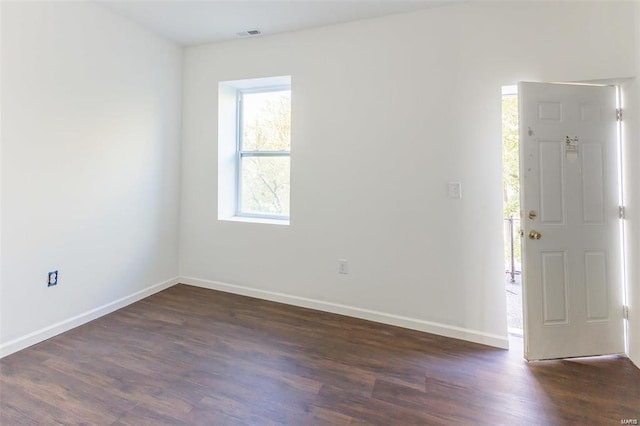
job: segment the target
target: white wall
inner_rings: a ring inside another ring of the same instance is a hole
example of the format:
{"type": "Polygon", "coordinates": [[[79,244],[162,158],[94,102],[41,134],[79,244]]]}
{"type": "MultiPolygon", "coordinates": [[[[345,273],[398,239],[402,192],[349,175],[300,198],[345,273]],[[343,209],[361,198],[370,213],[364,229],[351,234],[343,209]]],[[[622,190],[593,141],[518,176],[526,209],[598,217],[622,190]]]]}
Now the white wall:
{"type": "Polygon", "coordinates": [[[480,2],[261,38],[248,39],[187,48],[184,61],[183,166],[181,229],[181,274],[185,282],[354,315],[500,346],[507,344],[502,244],[500,86],[521,80],[574,81],[633,76],[634,72],[632,3],[597,2],[499,3],[480,2]],[[291,225],[287,227],[217,221],[217,85],[219,81],[291,74],[293,97],[291,225]],[[464,195],[460,201],[447,198],[446,182],[461,181],[464,195]],[[349,259],[350,275],[337,275],[337,258],[349,259]]]}
{"type": "Polygon", "coordinates": [[[629,327],[629,339],[630,343],[629,352],[630,357],[636,365],[640,367],[640,170],[638,166],[640,162],[640,3],[635,2],[635,36],[636,78],[632,84],[627,85],[624,100],[625,116],[623,122],[624,130],[627,135],[626,140],[626,165],[627,178],[626,182],[627,224],[628,272],[627,280],[630,294],[629,303],[630,308],[629,327]]]}
{"type": "MultiPolygon", "coordinates": [[[[2,4],[0,4],[0,309],[3,305],[3,281],[2,272],[3,268],[2,261],[2,246],[1,242],[2,238],[2,190],[3,162],[2,158],[3,146],[3,132],[2,123],[3,121],[1,97],[3,92],[3,76],[1,63],[2,55],[1,55],[3,43],[3,33],[2,29],[3,15],[2,10],[3,12],[2,4]]],[[[0,334],[2,329],[2,315],[0,312],[0,334]]]]}
{"type": "Polygon", "coordinates": [[[181,92],[181,49],[88,2],[2,3],[2,12],[2,191],[1,248],[2,252],[0,354],[7,354],[177,282],[181,92]],[[58,287],[46,288],[47,271],[60,270],[58,287]]]}

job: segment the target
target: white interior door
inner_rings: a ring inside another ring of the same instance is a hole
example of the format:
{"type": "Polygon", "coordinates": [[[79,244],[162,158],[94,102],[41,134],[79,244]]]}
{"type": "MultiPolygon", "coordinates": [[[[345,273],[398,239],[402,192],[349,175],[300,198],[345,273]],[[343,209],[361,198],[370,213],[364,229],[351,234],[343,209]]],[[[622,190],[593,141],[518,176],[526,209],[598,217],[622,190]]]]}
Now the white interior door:
{"type": "Polygon", "coordinates": [[[616,112],[616,92],[615,87],[522,82],[518,85],[520,126],[521,198],[523,241],[523,262],[525,358],[534,360],[624,353],[623,298],[619,204],[619,148],[616,112]]]}

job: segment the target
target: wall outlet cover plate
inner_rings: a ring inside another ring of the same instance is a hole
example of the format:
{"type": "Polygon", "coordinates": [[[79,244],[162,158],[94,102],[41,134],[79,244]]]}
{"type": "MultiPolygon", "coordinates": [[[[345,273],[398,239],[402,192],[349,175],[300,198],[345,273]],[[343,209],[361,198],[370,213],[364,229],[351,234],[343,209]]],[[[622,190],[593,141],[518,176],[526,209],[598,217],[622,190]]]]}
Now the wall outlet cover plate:
{"type": "Polygon", "coordinates": [[[462,193],[461,183],[459,182],[449,182],[448,185],[448,193],[449,197],[454,199],[458,199],[462,198],[462,193]]]}
{"type": "Polygon", "coordinates": [[[56,269],[55,271],[49,272],[48,275],[48,284],[47,286],[49,287],[57,285],[58,281],[58,272],[56,269]]]}

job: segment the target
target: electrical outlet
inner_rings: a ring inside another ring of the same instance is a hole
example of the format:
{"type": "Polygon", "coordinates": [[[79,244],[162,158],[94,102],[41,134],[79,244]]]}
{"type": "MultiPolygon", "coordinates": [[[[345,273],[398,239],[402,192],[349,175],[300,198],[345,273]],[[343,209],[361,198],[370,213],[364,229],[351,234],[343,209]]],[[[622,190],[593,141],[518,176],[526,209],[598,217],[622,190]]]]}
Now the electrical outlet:
{"type": "Polygon", "coordinates": [[[341,274],[349,274],[348,261],[344,259],[338,259],[338,273],[341,274]]]}
{"type": "Polygon", "coordinates": [[[58,281],[58,272],[56,269],[55,271],[49,272],[48,275],[48,284],[47,286],[49,287],[57,285],[58,281]]]}
{"type": "Polygon", "coordinates": [[[458,199],[462,198],[462,196],[461,183],[457,182],[452,182],[448,183],[448,191],[449,197],[454,199],[458,199]]]}

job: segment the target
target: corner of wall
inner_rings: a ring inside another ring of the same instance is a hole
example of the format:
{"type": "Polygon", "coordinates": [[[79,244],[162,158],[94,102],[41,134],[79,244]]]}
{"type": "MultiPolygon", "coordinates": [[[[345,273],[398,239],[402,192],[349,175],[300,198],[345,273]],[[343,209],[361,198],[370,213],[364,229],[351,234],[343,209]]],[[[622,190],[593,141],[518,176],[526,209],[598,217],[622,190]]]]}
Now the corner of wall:
{"type": "Polygon", "coordinates": [[[0,2],[2,57],[0,74],[2,118],[0,156],[1,213],[0,357],[82,324],[177,283],[179,271],[178,221],[179,203],[182,48],[148,32],[91,2],[0,2]],[[60,269],[61,284],[49,289],[44,281],[47,271],[60,269]],[[86,60],[84,53],[91,52],[91,61],[86,60]]]}

